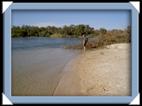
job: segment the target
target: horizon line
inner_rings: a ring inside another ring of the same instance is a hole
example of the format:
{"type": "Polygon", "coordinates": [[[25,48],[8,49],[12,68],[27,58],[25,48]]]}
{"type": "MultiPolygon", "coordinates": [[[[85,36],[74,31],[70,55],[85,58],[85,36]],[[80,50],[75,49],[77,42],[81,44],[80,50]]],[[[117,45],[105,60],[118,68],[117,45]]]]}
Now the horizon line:
{"type": "MultiPolygon", "coordinates": [[[[13,28],[14,26],[17,27],[21,27],[25,26],[36,27],[40,28],[44,27],[42,28],[50,27],[63,28],[65,26],[70,27],[68,26],[75,25],[73,26],[82,25],[87,25],[89,24],[77,24],[63,25],[59,26],[53,25],[46,25],[48,26],[44,25],[43,26],[37,25],[32,25],[25,24],[21,25],[12,25],[13,28]]],[[[114,29],[110,28],[102,27],[97,28],[89,25],[89,28],[90,27],[94,29],[95,30],[103,29],[110,30],[123,30],[127,29],[127,27],[132,27],[130,26],[132,25],[128,25],[128,26],[124,28],[112,28],[114,29]]]]}

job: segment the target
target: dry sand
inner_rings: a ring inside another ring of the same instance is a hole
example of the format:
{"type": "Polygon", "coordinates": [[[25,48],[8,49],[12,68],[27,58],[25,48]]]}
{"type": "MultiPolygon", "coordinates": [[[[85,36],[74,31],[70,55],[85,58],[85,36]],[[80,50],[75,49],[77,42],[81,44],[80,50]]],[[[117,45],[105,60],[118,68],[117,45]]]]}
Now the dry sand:
{"type": "Polygon", "coordinates": [[[73,95],[74,96],[127,96],[131,95],[131,78],[130,54],[130,44],[123,43],[121,44],[115,44],[104,47],[106,48],[99,49],[89,50],[83,53],[79,56],[68,63],[63,71],[63,75],[54,93],[54,95],[58,96],[65,96],[65,95],[69,96],[73,95]]]}

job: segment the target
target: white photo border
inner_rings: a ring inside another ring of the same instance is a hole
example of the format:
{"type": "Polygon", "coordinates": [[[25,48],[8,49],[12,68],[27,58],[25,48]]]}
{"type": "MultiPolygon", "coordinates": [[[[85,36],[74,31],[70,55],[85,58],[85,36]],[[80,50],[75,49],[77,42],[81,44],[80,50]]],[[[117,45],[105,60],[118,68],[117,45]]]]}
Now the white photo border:
{"type": "Polygon", "coordinates": [[[12,104],[57,104],[61,103],[64,104],[68,103],[75,104],[79,103],[94,104],[121,104],[130,104],[133,99],[138,95],[139,95],[139,68],[138,64],[139,54],[139,49],[138,51],[139,45],[139,29],[138,25],[139,21],[139,11],[130,3],[11,3],[13,2],[9,3],[6,9],[3,9],[4,23],[3,22],[4,32],[4,77],[3,94],[10,100],[12,104]],[[11,74],[11,24],[11,18],[12,10],[125,10],[130,10],[131,14],[131,41],[131,68],[132,73],[131,74],[132,78],[131,79],[131,90],[132,88],[131,96],[12,96],[11,89],[12,84],[11,79],[12,79],[11,74]]]}

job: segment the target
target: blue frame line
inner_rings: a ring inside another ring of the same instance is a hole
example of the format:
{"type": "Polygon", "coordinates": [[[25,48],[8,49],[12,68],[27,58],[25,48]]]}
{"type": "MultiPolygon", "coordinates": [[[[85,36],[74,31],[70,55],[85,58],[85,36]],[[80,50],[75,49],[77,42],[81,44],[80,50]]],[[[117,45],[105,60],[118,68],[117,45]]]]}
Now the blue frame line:
{"type": "Polygon", "coordinates": [[[138,89],[139,87],[138,74],[138,55],[139,57],[138,51],[139,45],[138,38],[139,40],[138,34],[139,36],[138,30],[139,32],[138,25],[138,20],[139,22],[138,16],[139,14],[137,10],[129,3],[13,3],[4,13],[4,94],[15,104],[23,103],[24,104],[29,103],[27,104],[34,103],[41,103],[45,104],[50,103],[94,103],[106,104],[107,103],[112,104],[116,103],[121,104],[125,104],[123,103],[129,104],[136,96],[139,92],[138,89]],[[12,10],[95,10],[125,10],[129,10],[131,11],[131,15],[132,41],[131,46],[132,52],[132,87],[132,95],[130,96],[12,96],[11,89],[12,82],[11,81],[11,33],[11,16],[12,10]]]}

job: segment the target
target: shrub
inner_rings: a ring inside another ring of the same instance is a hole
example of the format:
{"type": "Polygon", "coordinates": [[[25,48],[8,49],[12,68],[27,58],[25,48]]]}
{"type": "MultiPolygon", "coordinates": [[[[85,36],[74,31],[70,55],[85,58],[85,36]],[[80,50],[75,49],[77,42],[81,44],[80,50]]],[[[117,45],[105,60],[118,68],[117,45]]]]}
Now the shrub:
{"type": "Polygon", "coordinates": [[[62,34],[56,33],[49,36],[52,38],[61,38],[65,36],[62,34]]]}
{"type": "MultiPolygon", "coordinates": [[[[128,34],[127,31],[122,31],[117,30],[113,31],[109,31],[104,34],[101,34],[101,32],[98,36],[90,38],[89,38],[88,42],[86,46],[86,48],[90,49],[93,48],[103,47],[103,46],[112,44],[117,43],[130,43],[130,39],[131,39],[129,32],[128,34]]],[[[69,48],[75,48],[73,49],[77,48],[75,49],[82,48],[83,47],[81,43],[80,45],[76,45],[72,47],[69,48]]]]}

